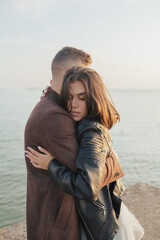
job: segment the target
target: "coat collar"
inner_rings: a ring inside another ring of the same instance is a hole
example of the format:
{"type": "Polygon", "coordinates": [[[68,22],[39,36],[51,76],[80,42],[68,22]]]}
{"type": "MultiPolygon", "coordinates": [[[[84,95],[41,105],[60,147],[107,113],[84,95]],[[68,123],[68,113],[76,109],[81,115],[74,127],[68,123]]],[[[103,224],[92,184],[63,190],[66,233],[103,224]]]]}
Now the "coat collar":
{"type": "Polygon", "coordinates": [[[60,99],[60,95],[58,93],[51,89],[48,89],[48,91],[46,97],[50,99],[56,103],[56,104],[61,105],[60,99]]]}

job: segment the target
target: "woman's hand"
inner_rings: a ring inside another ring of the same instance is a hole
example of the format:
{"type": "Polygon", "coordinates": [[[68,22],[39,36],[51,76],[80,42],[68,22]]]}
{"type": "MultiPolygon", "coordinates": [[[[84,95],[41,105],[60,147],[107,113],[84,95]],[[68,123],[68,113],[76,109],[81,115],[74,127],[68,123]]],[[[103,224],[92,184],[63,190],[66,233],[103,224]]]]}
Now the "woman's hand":
{"type": "Polygon", "coordinates": [[[46,86],[46,87],[42,92],[42,96],[40,97],[40,101],[41,100],[46,97],[47,94],[49,89],[52,87],[50,86],[46,86]]]}
{"type": "Polygon", "coordinates": [[[28,150],[25,151],[26,157],[30,159],[31,162],[34,167],[43,169],[48,170],[48,166],[50,161],[55,158],[54,157],[54,156],[50,154],[47,150],[39,146],[38,145],[38,149],[42,152],[42,153],[40,153],[39,152],[35,150],[30,147],[27,147],[28,150]],[[44,153],[45,154],[41,154],[43,153],[44,153]]]}

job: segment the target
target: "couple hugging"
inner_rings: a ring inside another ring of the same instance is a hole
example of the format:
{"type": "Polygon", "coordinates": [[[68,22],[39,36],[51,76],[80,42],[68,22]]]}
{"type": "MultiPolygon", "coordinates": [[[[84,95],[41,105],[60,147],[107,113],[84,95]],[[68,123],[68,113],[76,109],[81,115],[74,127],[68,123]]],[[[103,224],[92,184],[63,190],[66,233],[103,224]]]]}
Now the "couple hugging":
{"type": "Polygon", "coordinates": [[[72,47],[65,47],[57,53],[53,60],[51,65],[52,77],[49,88],[42,99],[34,108],[27,122],[25,130],[25,149],[27,172],[27,234],[28,240],[135,240],[141,239],[144,233],[142,226],[122,202],[122,198],[124,191],[124,186],[120,179],[123,175],[117,156],[113,149],[111,139],[108,131],[120,120],[120,116],[113,104],[108,97],[103,81],[97,72],[89,68],[92,62],[91,56],[83,51],[72,47]]]}

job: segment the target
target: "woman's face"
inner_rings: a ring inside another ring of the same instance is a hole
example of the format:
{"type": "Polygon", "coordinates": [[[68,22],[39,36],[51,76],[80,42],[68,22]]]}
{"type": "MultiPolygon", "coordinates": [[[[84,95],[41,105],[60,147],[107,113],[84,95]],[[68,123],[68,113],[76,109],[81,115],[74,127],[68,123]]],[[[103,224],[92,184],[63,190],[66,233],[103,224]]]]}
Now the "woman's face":
{"type": "Polygon", "coordinates": [[[87,116],[87,107],[85,99],[85,90],[84,86],[82,82],[77,80],[76,82],[70,83],[69,88],[69,93],[68,106],[68,110],[72,117],[75,121],[79,121],[83,118],[87,116]]]}

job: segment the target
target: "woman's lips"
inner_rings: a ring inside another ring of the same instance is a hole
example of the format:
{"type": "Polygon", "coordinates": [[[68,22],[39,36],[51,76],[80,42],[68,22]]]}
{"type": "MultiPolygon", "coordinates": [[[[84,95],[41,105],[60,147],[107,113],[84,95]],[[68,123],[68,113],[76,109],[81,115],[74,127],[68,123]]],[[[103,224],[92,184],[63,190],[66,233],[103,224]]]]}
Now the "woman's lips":
{"type": "Polygon", "coordinates": [[[71,112],[71,115],[76,117],[77,116],[81,113],[77,112],[71,112]]]}

